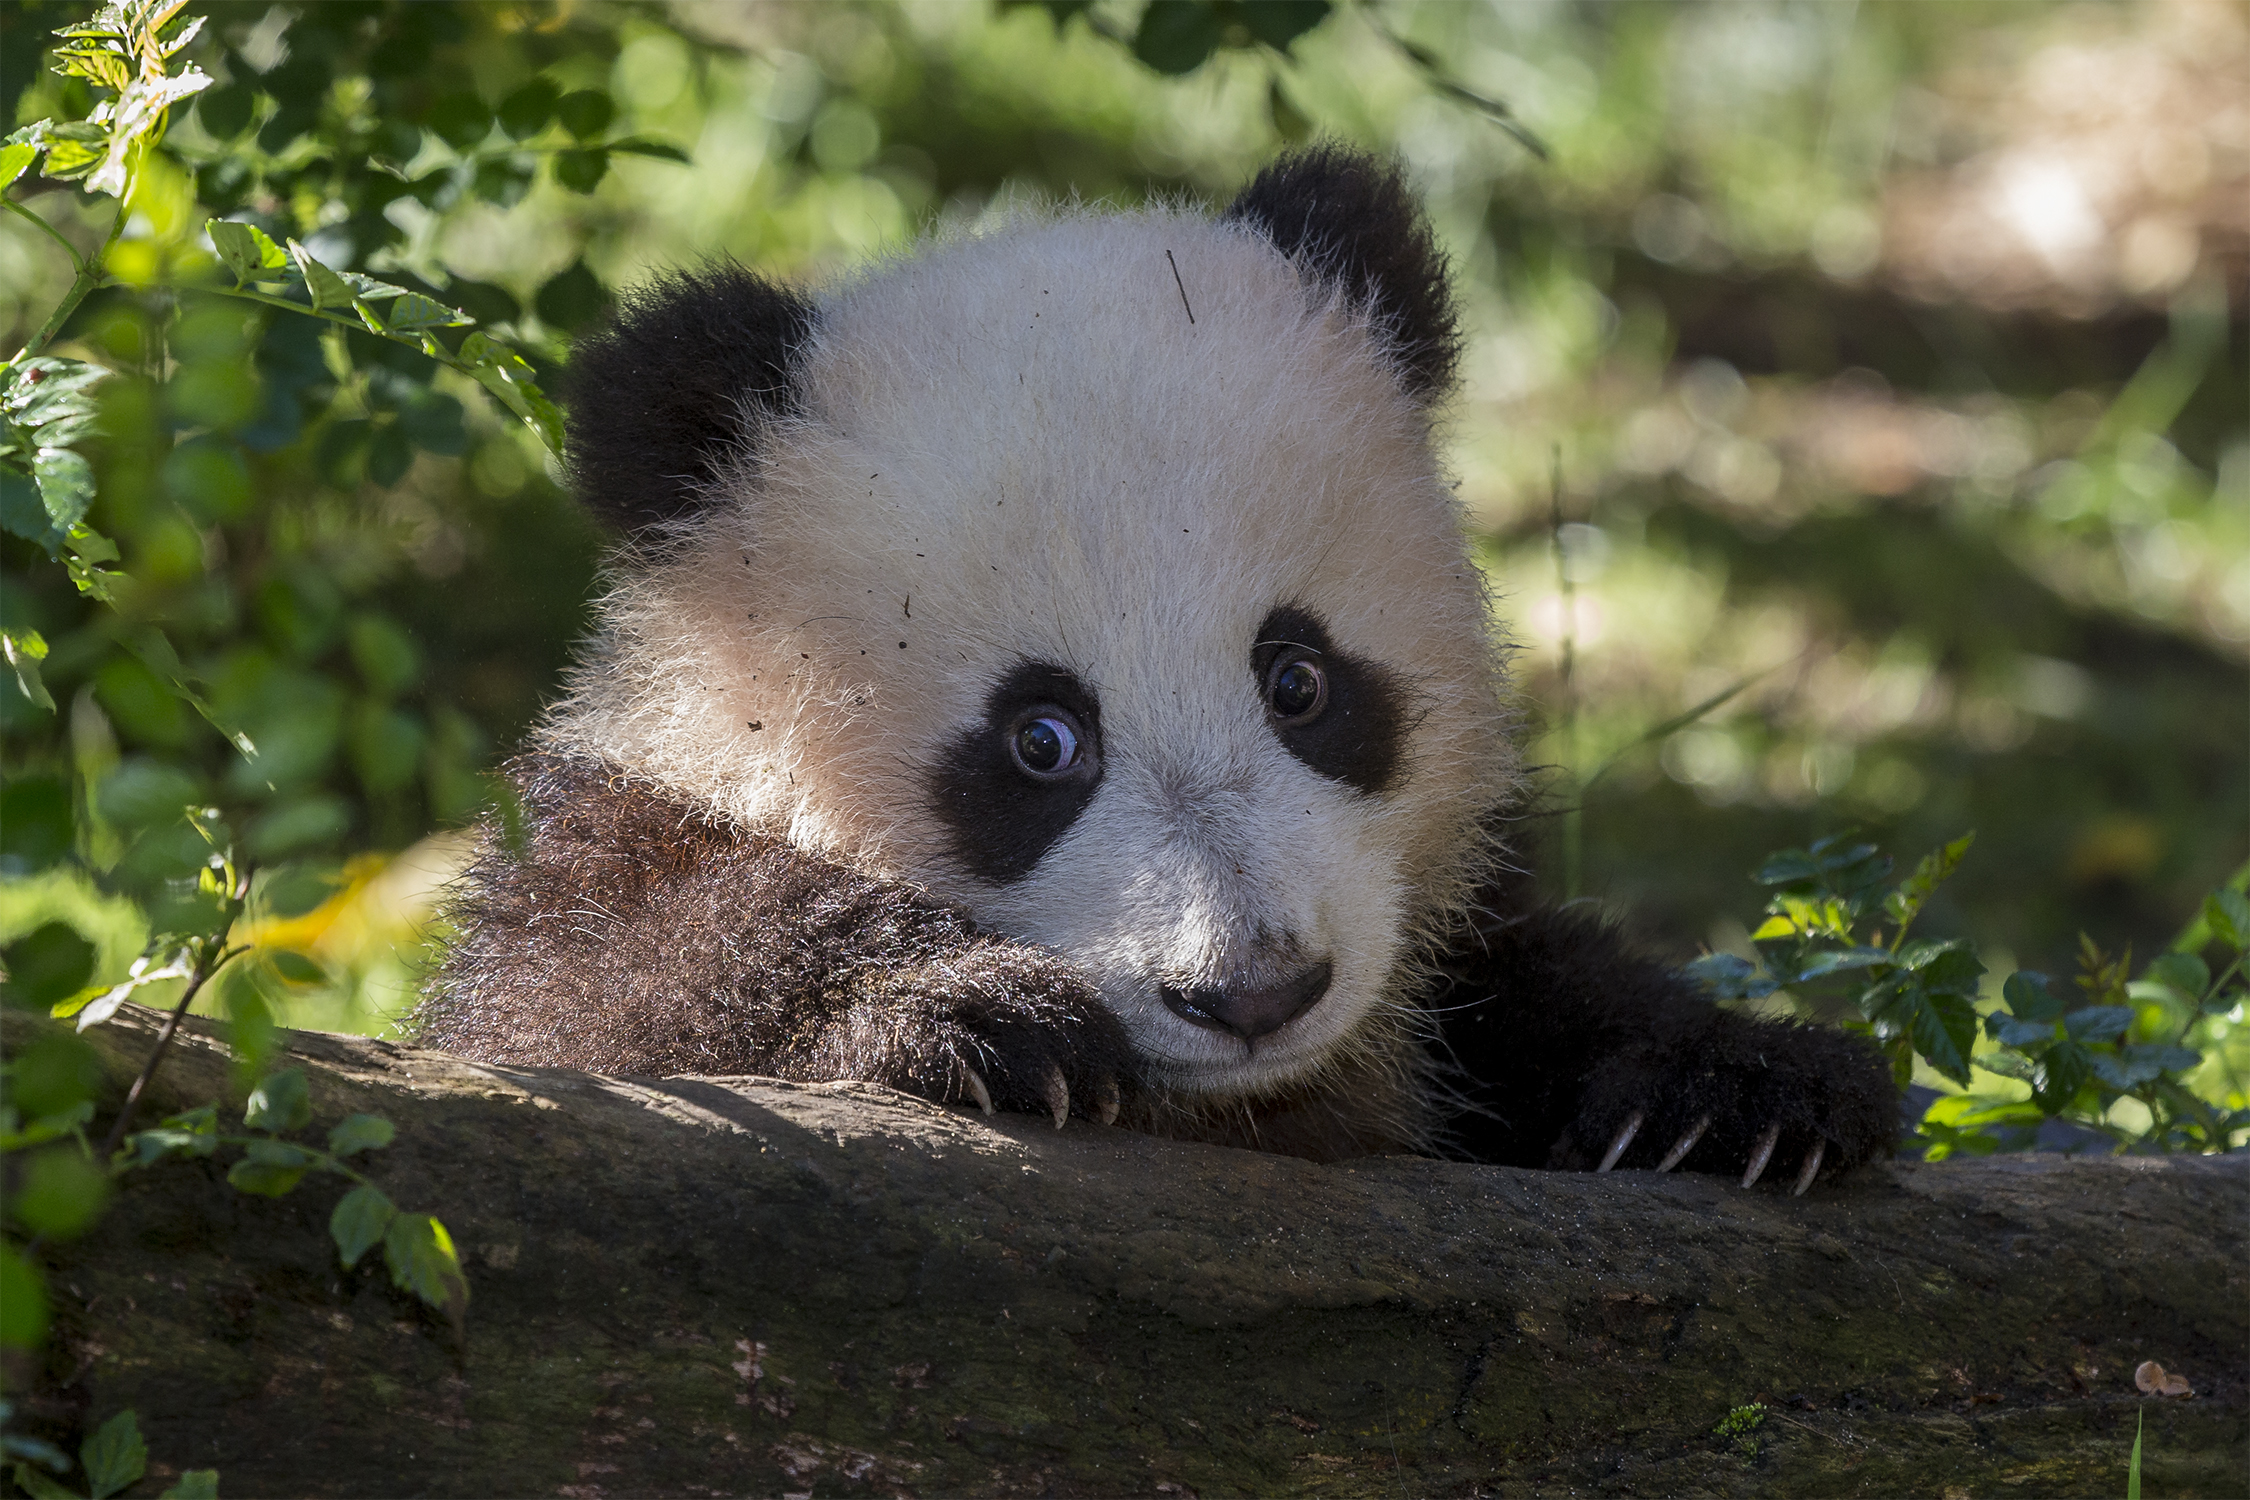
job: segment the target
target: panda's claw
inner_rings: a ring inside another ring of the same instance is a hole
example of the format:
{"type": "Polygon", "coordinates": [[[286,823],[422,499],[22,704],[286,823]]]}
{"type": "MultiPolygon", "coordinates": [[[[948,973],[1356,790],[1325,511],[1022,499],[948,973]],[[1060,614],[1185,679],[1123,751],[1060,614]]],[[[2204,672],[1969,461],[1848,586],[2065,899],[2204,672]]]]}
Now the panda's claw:
{"type": "Polygon", "coordinates": [[[1059,1067],[1049,1064],[1041,1086],[1042,1097],[1053,1117],[1057,1130],[1062,1129],[1066,1125],[1070,1112],[1070,1098],[1067,1084],[1059,1067]]]}
{"type": "Polygon", "coordinates": [[[1760,1177],[1769,1163],[1778,1141],[1781,1126],[1777,1119],[1768,1126],[1757,1142],[1740,1185],[1744,1188],[1752,1187],[1760,1177]]]}
{"type": "Polygon", "coordinates": [[[1824,1138],[1816,1137],[1804,1160],[1792,1190],[1792,1196],[1803,1196],[1817,1176],[1823,1157],[1826,1143],[1824,1138]]]}
{"type": "Polygon", "coordinates": [[[990,1091],[984,1079],[976,1070],[964,1064],[962,1069],[969,1092],[983,1113],[988,1116],[993,1115],[995,1111],[990,1091]]]}
{"type": "Polygon", "coordinates": [[[1697,1119],[1658,1163],[1655,1170],[1661,1173],[1671,1171],[1689,1154],[1712,1124],[1712,1115],[1704,1114],[1697,1119]]]}
{"type": "Polygon", "coordinates": [[[1610,1144],[1596,1169],[1597,1174],[1611,1171],[1634,1138],[1644,1119],[1643,1112],[1636,1109],[1628,1116],[1610,1144]]]}
{"type": "Polygon", "coordinates": [[[1116,1079],[1108,1074],[1102,1074],[1096,1080],[1094,1100],[1094,1114],[1098,1122],[1105,1126],[1115,1125],[1121,1111],[1121,1095],[1116,1079]]]}

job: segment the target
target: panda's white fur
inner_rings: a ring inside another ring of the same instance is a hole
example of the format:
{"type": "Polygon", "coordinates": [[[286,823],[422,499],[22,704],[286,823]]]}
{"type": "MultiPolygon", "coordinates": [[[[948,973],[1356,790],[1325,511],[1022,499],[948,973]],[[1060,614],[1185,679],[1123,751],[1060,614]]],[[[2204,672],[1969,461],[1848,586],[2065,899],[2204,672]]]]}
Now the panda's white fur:
{"type": "Polygon", "coordinates": [[[1231,1097],[1290,1083],[1334,1061],[1378,1014],[1398,1006],[1425,929],[1452,911],[1489,856],[1486,813],[1511,799],[1516,779],[1501,648],[1423,412],[1394,378],[1382,328],[1342,289],[1323,290],[1254,229],[1162,206],[1135,212],[1075,209],[922,250],[823,295],[811,342],[796,354],[797,404],[787,416],[745,411],[749,440],[722,465],[721,492],[692,524],[655,543],[601,606],[601,632],[542,736],[549,748],[619,766],[717,814],[927,889],[993,931],[1060,951],[1092,977],[1155,1078],[1182,1094],[1231,1097]],[[975,721],[992,679],[1018,661],[1065,663],[1101,698],[1103,779],[1084,810],[1024,879],[998,885],[963,867],[929,805],[930,766],[975,721]],[[1318,612],[1339,648],[1382,663],[1405,684],[1409,708],[1400,775],[1378,796],[1314,772],[1279,743],[1247,660],[1261,619],[1290,603],[1318,612]],[[1188,1023],[1157,998],[1159,978],[1225,987],[1260,982],[1287,958],[1333,964],[1327,996],[1280,1030],[1251,1042],[1188,1023]]]}

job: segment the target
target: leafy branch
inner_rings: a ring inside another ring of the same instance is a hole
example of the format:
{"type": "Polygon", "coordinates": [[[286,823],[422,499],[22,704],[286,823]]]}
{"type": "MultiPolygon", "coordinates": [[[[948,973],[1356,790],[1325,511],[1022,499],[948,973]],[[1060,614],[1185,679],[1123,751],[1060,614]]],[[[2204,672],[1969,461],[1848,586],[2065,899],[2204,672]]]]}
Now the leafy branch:
{"type": "Polygon", "coordinates": [[[387,1147],[395,1138],[395,1127],[381,1115],[351,1113],[328,1131],[325,1150],[283,1139],[311,1124],[312,1110],[303,1072],[287,1069],[268,1075],[250,1092],[242,1122],[251,1134],[225,1133],[219,1130],[217,1106],[207,1105],[166,1118],[159,1126],[127,1136],[114,1161],[117,1171],[144,1168],[168,1158],[210,1159],[221,1146],[241,1148],[243,1154],[228,1170],[227,1181],[242,1192],[276,1198],[289,1194],[313,1171],[339,1176],[354,1184],[332,1211],[329,1231],[347,1270],[379,1244],[395,1284],[447,1316],[458,1336],[462,1330],[469,1290],[449,1231],[432,1215],[402,1213],[387,1195],[346,1161],[362,1152],[387,1147]]]}
{"type": "Polygon", "coordinates": [[[2250,1109],[2225,1110],[2200,1098],[2184,1079],[2205,1061],[2197,1042],[2209,1024],[2245,1003],[2244,950],[2250,943],[2250,906],[2236,881],[2212,893],[2180,942],[2132,979],[2130,953],[2113,958],[2083,936],[2075,1004],[2044,974],[2024,969],[2006,977],[1996,1006],[1979,1011],[1985,965],[1966,940],[1910,937],[1914,924],[1937,889],[1956,872],[1975,840],[1971,832],[1932,852],[1903,880],[1889,885],[1892,862],[1873,846],[1838,836],[1770,856],[1752,877],[1772,889],[1764,920],[1750,935],[1757,961],[1728,953],[1707,954],[1686,967],[1715,999],[1756,1000],[1785,990],[1803,997],[1838,991],[1885,1050],[1901,1087],[1911,1080],[1917,1057],[1965,1091],[1933,1102],[1921,1128],[1932,1159],[1957,1151],[1989,1152],[2056,1117],[2109,1136],[2123,1147],[2231,1151],[2250,1124],[2250,1109]],[[2020,1081],[2029,1098],[1968,1092],[1974,1067],[2020,1081]],[[2124,1097],[2138,1101],[2149,1113],[2149,1127],[2136,1133],[2113,1122],[2112,1109],[2124,1097]],[[2215,975],[2199,951],[2213,944],[2227,955],[2215,975]],[[1996,1046],[1978,1052],[1979,1031],[1996,1046]]]}

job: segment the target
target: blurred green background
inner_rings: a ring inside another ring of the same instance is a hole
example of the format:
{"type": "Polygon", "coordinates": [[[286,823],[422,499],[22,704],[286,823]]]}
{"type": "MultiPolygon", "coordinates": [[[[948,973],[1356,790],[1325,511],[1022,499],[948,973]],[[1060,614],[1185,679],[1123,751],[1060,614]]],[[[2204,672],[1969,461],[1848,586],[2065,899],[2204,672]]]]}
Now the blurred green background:
{"type": "MultiPolygon", "coordinates": [[[[321,256],[460,304],[555,367],[617,287],[713,254],[814,282],[1029,204],[1174,195],[1220,202],[1288,142],[1333,136],[1403,157],[1459,270],[1470,342],[1445,444],[1517,658],[1541,789],[1516,834],[1547,887],[1615,900],[1661,949],[1737,948],[1759,899],[1744,875],[1768,850],[1853,826],[1906,858],[1974,826],[1980,841],[1921,929],[1975,938],[1989,961],[2069,969],[2079,934],[2153,954],[2250,853],[2250,22],[2240,4],[1172,4],[1170,51],[1149,45],[1140,0],[1077,4],[218,4],[189,54],[219,81],[176,119],[112,267],[150,284],[197,265],[206,213],[249,219],[321,256]],[[1502,101],[1550,153],[1542,160],[1466,93],[1502,101]],[[677,145],[689,164],[588,142],[677,145]]],[[[6,771],[109,786],[122,767],[256,800],[252,849],[329,858],[349,876],[337,897],[268,942],[317,954],[336,981],[287,995],[286,1021],[380,1031],[410,1002],[435,888],[457,864],[491,764],[540,712],[597,590],[602,546],[521,424],[405,350],[287,318],[263,338],[241,309],[125,289],[89,298],[54,349],[107,364],[96,527],[122,541],[133,582],[118,617],[161,622],[219,706],[259,740],[264,784],[236,787],[224,742],[171,697],[29,539],[0,537],[5,620],[46,634],[55,715],[0,685],[6,771]]],[[[80,6],[0,4],[0,103],[15,121],[85,113],[38,50],[80,6]]],[[[141,949],[133,914],[60,875],[8,878],[0,941],[62,915],[96,939],[107,978],[141,949]]],[[[0,337],[17,347],[70,281],[60,250],[14,215],[0,217],[0,337]]],[[[68,184],[11,189],[86,250],[108,220],[68,184]]]]}

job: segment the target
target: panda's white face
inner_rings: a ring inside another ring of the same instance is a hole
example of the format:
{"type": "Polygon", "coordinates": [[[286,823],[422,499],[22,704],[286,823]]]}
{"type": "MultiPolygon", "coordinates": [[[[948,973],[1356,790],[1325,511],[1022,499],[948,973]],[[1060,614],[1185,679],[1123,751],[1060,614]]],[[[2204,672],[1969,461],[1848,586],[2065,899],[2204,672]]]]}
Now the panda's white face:
{"type": "Polygon", "coordinates": [[[551,738],[644,772],[748,823],[786,823],[793,837],[925,885],[993,930],[1063,951],[1093,975],[1157,1077],[1188,1094],[1227,1097],[1298,1081],[1345,1054],[1368,1016],[1396,1000],[1417,927],[1455,891],[1482,845],[1478,818],[1508,795],[1515,773],[1483,597],[1418,412],[1380,361],[1373,333],[1341,303],[1314,300],[1291,265],[1253,233],[1162,210],[1065,217],[926,252],[826,298],[801,374],[802,416],[768,430],[720,516],[607,602],[608,631],[551,738]]]}

